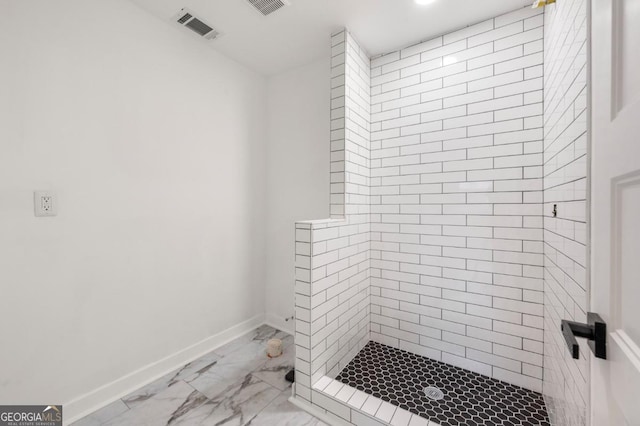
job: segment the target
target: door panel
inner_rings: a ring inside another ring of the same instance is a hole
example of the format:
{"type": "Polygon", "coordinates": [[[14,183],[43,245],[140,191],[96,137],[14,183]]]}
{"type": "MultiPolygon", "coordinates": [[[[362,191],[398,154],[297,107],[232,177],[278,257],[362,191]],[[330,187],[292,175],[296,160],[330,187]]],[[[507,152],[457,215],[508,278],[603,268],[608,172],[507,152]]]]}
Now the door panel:
{"type": "Polygon", "coordinates": [[[613,3],[614,24],[612,29],[614,33],[614,59],[613,63],[616,89],[615,112],[617,113],[625,107],[637,101],[640,94],[640,75],[638,71],[640,67],[640,58],[637,52],[640,39],[640,26],[638,22],[633,20],[639,15],[640,1],[636,0],[618,0],[613,3]]]}
{"type": "Polygon", "coordinates": [[[640,297],[640,74],[637,70],[640,65],[640,0],[591,0],[591,9],[591,143],[591,311],[599,313],[608,324],[609,336],[607,343],[608,360],[591,359],[591,426],[623,425],[640,426],[640,297]]]}
{"type": "Polygon", "coordinates": [[[610,292],[612,296],[611,311],[612,341],[609,345],[612,393],[622,410],[622,416],[630,420],[627,424],[640,424],[640,406],[637,402],[640,394],[640,315],[639,303],[640,299],[640,263],[638,257],[640,250],[640,171],[614,179],[612,187],[612,202],[613,208],[611,234],[613,243],[611,288],[610,292]],[[636,423],[630,423],[631,419],[636,419],[636,423]]]}
{"type": "Polygon", "coordinates": [[[613,255],[614,273],[612,278],[613,310],[613,326],[617,329],[624,330],[632,341],[640,342],[640,310],[638,305],[640,300],[640,282],[634,282],[634,277],[640,277],[640,263],[637,256],[640,251],[640,190],[640,174],[637,173],[631,176],[615,180],[613,190],[614,203],[613,228],[617,242],[613,255]]]}

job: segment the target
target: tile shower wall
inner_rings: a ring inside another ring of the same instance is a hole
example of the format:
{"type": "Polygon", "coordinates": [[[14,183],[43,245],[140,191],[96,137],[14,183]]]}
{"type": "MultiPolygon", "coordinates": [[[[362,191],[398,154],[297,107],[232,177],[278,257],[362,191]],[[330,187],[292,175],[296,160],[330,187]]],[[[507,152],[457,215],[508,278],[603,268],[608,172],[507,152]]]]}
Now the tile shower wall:
{"type": "Polygon", "coordinates": [[[559,425],[585,425],[589,383],[588,361],[590,352],[587,346],[582,346],[580,360],[573,360],[569,355],[559,328],[561,318],[585,322],[587,307],[586,249],[587,235],[586,213],[587,167],[587,0],[566,0],[545,8],[545,64],[544,213],[544,244],[545,264],[544,275],[545,317],[544,338],[544,390],[550,410],[552,423],[559,425]],[[552,216],[553,204],[557,205],[557,217],[552,216]]]}
{"type": "Polygon", "coordinates": [[[334,376],[369,342],[370,312],[370,117],[370,63],[367,55],[348,32],[344,31],[332,36],[331,125],[331,219],[323,221],[301,222],[296,224],[296,396],[312,403],[311,386],[324,375],[334,376]]]}
{"type": "Polygon", "coordinates": [[[371,79],[371,275],[371,339],[538,391],[542,390],[543,344],[543,234],[542,230],[543,148],[543,10],[525,8],[372,60],[371,79]]]}

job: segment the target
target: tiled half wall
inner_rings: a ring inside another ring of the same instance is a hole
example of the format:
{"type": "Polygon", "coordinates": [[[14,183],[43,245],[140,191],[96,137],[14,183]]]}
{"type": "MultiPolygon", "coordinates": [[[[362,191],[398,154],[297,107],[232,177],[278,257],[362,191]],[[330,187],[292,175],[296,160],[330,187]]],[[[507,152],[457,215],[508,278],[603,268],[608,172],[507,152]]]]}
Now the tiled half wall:
{"type": "Polygon", "coordinates": [[[331,83],[331,206],[332,220],[297,222],[295,231],[296,247],[295,297],[296,309],[296,393],[299,398],[311,403],[311,386],[323,376],[334,376],[369,342],[370,314],[370,81],[370,60],[347,31],[343,31],[332,36],[331,83]]]}

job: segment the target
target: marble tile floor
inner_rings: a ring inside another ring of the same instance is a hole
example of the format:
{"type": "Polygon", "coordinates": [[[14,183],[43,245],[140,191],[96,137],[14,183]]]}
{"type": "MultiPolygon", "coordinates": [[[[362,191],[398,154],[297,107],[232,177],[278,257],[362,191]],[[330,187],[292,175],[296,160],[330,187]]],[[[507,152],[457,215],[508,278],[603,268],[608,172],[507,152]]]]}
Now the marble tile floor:
{"type": "Polygon", "coordinates": [[[292,387],[283,377],[294,365],[294,353],[293,336],[265,325],[247,334],[114,402],[74,423],[73,426],[119,426],[123,425],[150,426],[170,425],[263,426],[326,426],[322,422],[296,407],[288,401],[292,387]],[[266,357],[266,341],[272,338],[279,338],[283,340],[284,353],[281,357],[270,359],[266,357]]]}

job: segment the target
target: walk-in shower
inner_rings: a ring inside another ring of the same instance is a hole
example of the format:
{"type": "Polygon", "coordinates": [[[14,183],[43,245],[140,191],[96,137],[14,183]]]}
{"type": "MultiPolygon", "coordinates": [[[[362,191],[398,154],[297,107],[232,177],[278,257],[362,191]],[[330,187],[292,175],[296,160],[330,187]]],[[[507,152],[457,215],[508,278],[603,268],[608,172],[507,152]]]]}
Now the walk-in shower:
{"type": "Polygon", "coordinates": [[[296,381],[293,401],[332,419],[355,424],[548,425],[547,404],[553,407],[552,415],[579,422],[585,407],[583,388],[568,396],[566,390],[579,388],[587,380],[585,364],[566,359],[556,317],[580,318],[584,313],[584,269],[586,146],[582,141],[586,131],[586,4],[577,0],[555,5],[546,17],[543,9],[525,8],[371,59],[347,30],[332,36],[331,85],[331,219],[296,223],[296,381]]]}

